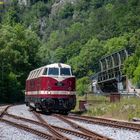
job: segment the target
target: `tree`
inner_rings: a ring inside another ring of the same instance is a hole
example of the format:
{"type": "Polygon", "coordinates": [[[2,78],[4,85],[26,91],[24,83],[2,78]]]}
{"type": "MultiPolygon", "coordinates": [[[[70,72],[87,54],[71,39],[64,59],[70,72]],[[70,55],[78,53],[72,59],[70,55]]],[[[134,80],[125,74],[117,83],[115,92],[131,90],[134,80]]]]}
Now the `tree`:
{"type": "Polygon", "coordinates": [[[63,19],[67,18],[72,17],[74,12],[74,8],[72,4],[71,3],[67,3],[59,12],[59,15],[62,19],[65,18],[63,19]]]}
{"type": "Polygon", "coordinates": [[[90,39],[89,40],[82,48],[78,56],[72,58],[67,62],[73,66],[74,72],[79,78],[85,76],[89,74],[87,73],[91,73],[91,71],[95,70],[98,66],[98,62],[97,64],[98,59],[102,56],[103,53],[104,55],[104,49],[102,45],[103,44],[99,42],[99,40],[93,37],[94,38],[90,39]]]}
{"type": "Polygon", "coordinates": [[[117,51],[121,49],[125,48],[129,45],[129,41],[128,41],[130,37],[130,35],[128,34],[123,35],[125,36],[115,37],[110,39],[106,41],[105,46],[104,47],[107,52],[107,53],[111,53],[115,51],[117,51]]]}
{"type": "Polygon", "coordinates": [[[133,83],[139,86],[140,86],[139,78],[140,78],[139,72],[140,66],[140,46],[139,48],[140,44],[139,40],[140,38],[140,29],[139,29],[130,37],[129,46],[130,44],[129,48],[130,48],[132,52],[130,53],[132,53],[130,57],[126,60],[124,67],[124,70],[127,76],[131,79],[132,79],[133,83]]]}
{"type": "Polygon", "coordinates": [[[78,95],[83,95],[88,91],[89,85],[90,82],[88,77],[85,77],[78,79],[76,83],[77,85],[76,90],[78,91],[78,95]]]}
{"type": "Polygon", "coordinates": [[[18,101],[20,99],[17,97],[24,97],[20,95],[24,94],[22,92],[22,91],[25,87],[25,80],[29,71],[38,66],[39,58],[37,57],[38,47],[40,43],[35,33],[28,29],[25,29],[22,25],[18,24],[14,26],[6,25],[2,25],[0,31],[0,58],[1,62],[0,65],[1,69],[0,78],[0,88],[1,92],[0,96],[2,96],[5,101],[9,101],[10,99],[18,101]]]}

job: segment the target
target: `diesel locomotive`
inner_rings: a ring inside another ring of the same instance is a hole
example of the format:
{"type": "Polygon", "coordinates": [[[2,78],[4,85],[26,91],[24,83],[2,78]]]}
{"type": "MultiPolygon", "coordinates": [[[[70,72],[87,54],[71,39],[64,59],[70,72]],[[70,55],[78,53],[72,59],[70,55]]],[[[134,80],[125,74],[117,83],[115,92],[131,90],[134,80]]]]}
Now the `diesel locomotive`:
{"type": "Polygon", "coordinates": [[[55,63],[53,64],[48,65],[35,69],[30,72],[26,81],[25,97],[25,101],[26,105],[33,109],[38,109],[47,112],[53,112],[51,111],[58,112],[67,113],[75,107],[76,103],[76,83],[75,77],[72,73],[71,67],[68,65],[60,63],[55,63]]]}

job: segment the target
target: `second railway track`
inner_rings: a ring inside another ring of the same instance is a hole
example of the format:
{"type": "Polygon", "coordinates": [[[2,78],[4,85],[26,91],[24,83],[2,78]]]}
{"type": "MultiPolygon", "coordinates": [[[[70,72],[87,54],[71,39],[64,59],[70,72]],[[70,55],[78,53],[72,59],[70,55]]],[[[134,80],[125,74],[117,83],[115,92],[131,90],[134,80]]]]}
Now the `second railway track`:
{"type": "Polygon", "coordinates": [[[70,115],[66,117],[73,120],[77,120],[89,123],[102,125],[109,126],[117,128],[121,128],[130,130],[139,131],[140,131],[140,124],[139,124],[128,122],[121,121],[108,119],[96,117],[82,116],[73,115],[70,115]]]}
{"type": "Polygon", "coordinates": [[[83,133],[88,135],[91,136],[92,139],[103,140],[110,140],[112,139],[107,137],[92,131],[81,126],[75,123],[70,121],[70,119],[69,121],[65,115],[65,117],[61,115],[55,114],[56,115],[52,115],[58,118],[67,123],[76,129],[77,129],[83,133]]]}
{"type": "MultiPolygon", "coordinates": [[[[110,138],[106,137],[91,131],[84,128],[78,125],[71,122],[68,122],[68,120],[66,121],[67,120],[63,117],[61,116],[63,115],[52,115],[56,117],[57,117],[63,121],[67,123],[76,129],[77,129],[81,132],[74,131],[69,129],[57,127],[55,126],[53,126],[54,128],[59,130],[65,133],[65,132],[76,136],[79,137],[83,138],[84,139],[100,140],[111,140],[110,138]]],[[[39,113],[33,112],[37,118],[38,118],[40,122],[45,123],[47,123],[41,116],[39,113]]]]}

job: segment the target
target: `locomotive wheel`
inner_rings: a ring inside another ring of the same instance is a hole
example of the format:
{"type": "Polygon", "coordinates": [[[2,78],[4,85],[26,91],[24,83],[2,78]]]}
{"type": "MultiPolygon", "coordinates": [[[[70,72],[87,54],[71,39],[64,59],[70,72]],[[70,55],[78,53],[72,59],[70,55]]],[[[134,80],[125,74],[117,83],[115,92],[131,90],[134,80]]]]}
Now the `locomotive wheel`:
{"type": "Polygon", "coordinates": [[[64,111],[59,111],[59,113],[64,115],[68,115],[69,111],[65,110],[66,111],[62,110],[64,111]]]}
{"type": "Polygon", "coordinates": [[[32,111],[36,111],[36,108],[31,106],[30,104],[29,106],[29,110],[32,111]]]}
{"type": "Polygon", "coordinates": [[[68,111],[64,111],[63,114],[64,115],[68,115],[70,113],[68,111]]]}
{"type": "Polygon", "coordinates": [[[44,110],[43,113],[47,115],[50,115],[51,113],[52,112],[48,110],[44,110]]]}
{"type": "Polygon", "coordinates": [[[45,108],[43,108],[41,109],[44,114],[49,115],[51,114],[51,111],[45,108]]]}
{"type": "Polygon", "coordinates": [[[30,107],[29,106],[29,110],[32,111],[36,111],[36,108],[30,107]]]}
{"type": "Polygon", "coordinates": [[[41,111],[42,109],[41,104],[37,103],[36,102],[35,107],[36,111],[41,111]]]}
{"type": "Polygon", "coordinates": [[[27,102],[24,103],[26,104],[24,105],[29,106],[29,103],[27,102]]]}

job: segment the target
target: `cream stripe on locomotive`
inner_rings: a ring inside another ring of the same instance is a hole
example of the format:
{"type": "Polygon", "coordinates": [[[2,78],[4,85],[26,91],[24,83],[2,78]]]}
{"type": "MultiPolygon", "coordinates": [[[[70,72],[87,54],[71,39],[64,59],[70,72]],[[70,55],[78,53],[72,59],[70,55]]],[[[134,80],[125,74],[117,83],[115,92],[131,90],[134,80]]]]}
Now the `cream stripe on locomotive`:
{"type": "Polygon", "coordinates": [[[76,92],[74,91],[28,91],[30,92],[25,92],[26,95],[39,95],[39,94],[43,95],[44,94],[53,95],[57,94],[55,95],[76,95],[76,92]]]}

